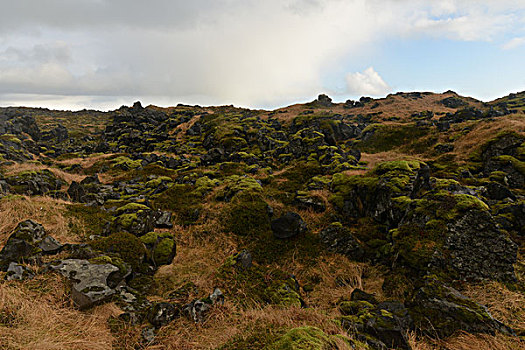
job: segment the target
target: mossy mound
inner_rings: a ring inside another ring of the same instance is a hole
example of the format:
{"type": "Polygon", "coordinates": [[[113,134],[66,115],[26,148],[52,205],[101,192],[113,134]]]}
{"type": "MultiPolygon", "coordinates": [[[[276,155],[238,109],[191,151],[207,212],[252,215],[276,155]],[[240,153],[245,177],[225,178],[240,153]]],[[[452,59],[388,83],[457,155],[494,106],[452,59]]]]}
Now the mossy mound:
{"type": "Polygon", "coordinates": [[[157,209],[168,210],[174,212],[176,215],[176,222],[183,225],[187,225],[194,224],[199,218],[202,208],[202,204],[203,194],[198,188],[196,193],[195,191],[195,187],[188,184],[175,184],[167,190],[159,194],[152,196],[152,200],[153,206],[157,209]]]}
{"type": "Polygon", "coordinates": [[[436,276],[426,276],[423,281],[423,286],[417,291],[413,301],[409,303],[409,312],[414,322],[415,327],[421,332],[430,336],[447,337],[460,330],[471,332],[479,332],[492,334],[496,331],[500,331],[508,334],[513,332],[502,324],[494,319],[485,307],[464,296],[454,289],[445,285],[436,276]]]}
{"type": "Polygon", "coordinates": [[[240,196],[225,210],[223,222],[225,231],[234,233],[239,236],[252,238],[263,235],[267,235],[271,232],[270,221],[270,217],[271,209],[267,203],[258,196],[240,196]]]}
{"type": "Polygon", "coordinates": [[[248,195],[255,195],[262,192],[262,187],[260,183],[256,180],[250,177],[237,175],[233,175],[224,179],[223,183],[225,186],[217,195],[217,199],[228,201],[232,199],[236,194],[242,193],[248,195]]]}
{"type": "Polygon", "coordinates": [[[90,243],[93,249],[106,253],[111,253],[118,254],[123,261],[128,264],[134,269],[137,269],[143,261],[146,255],[146,251],[141,240],[132,234],[127,232],[118,232],[104,238],[99,239],[90,243]]]}
{"type": "Polygon", "coordinates": [[[241,267],[236,259],[236,255],[231,255],[219,269],[217,273],[217,277],[222,289],[232,297],[235,301],[244,306],[252,306],[262,303],[283,306],[290,306],[301,307],[304,303],[299,293],[299,285],[293,276],[281,270],[273,268],[256,265],[255,264],[248,268],[241,267]]]}
{"type": "MultiPolygon", "coordinates": [[[[356,145],[358,149],[364,152],[373,153],[383,152],[411,144],[419,144],[418,141],[430,133],[430,128],[426,127],[419,127],[414,124],[388,125],[372,124],[363,130],[361,139],[359,141],[356,145]]],[[[425,143],[419,147],[416,147],[415,151],[419,154],[419,151],[426,151],[425,143]]]]}
{"type": "Polygon", "coordinates": [[[291,329],[272,344],[270,344],[264,349],[271,350],[328,350],[338,348],[337,341],[338,340],[344,343],[343,337],[339,337],[331,336],[325,333],[317,327],[306,326],[291,329]]]}
{"type": "Polygon", "coordinates": [[[167,232],[160,233],[154,232],[149,233],[140,237],[140,239],[147,249],[147,257],[155,266],[168,265],[172,262],[176,254],[176,244],[173,235],[167,232]]]}
{"type": "Polygon", "coordinates": [[[66,211],[65,216],[74,219],[69,221],[69,226],[72,231],[76,231],[85,230],[87,236],[91,235],[100,236],[104,233],[106,226],[111,222],[112,216],[106,211],[100,208],[92,206],[88,206],[81,204],[70,204],[66,206],[66,211]],[[83,227],[79,227],[80,224],[83,227]]]}

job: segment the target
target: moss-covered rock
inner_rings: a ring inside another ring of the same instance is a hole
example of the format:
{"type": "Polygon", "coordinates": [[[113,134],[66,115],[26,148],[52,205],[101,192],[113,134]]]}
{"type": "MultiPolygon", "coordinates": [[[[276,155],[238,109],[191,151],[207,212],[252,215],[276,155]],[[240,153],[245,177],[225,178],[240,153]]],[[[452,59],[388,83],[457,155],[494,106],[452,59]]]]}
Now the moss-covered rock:
{"type": "Polygon", "coordinates": [[[248,268],[242,268],[237,265],[241,263],[236,257],[236,255],[232,255],[226,261],[218,270],[217,275],[221,289],[234,298],[236,302],[244,306],[253,305],[260,303],[284,306],[291,306],[300,307],[305,304],[300,295],[298,283],[293,276],[281,270],[254,264],[248,268]]]}
{"type": "Polygon", "coordinates": [[[112,253],[116,254],[126,263],[130,265],[133,269],[137,269],[142,263],[146,254],[146,251],[144,245],[141,240],[131,233],[125,232],[118,232],[104,238],[99,239],[90,243],[94,250],[97,250],[106,253],[112,253]]]}
{"type": "Polygon", "coordinates": [[[439,279],[434,276],[427,276],[424,280],[423,285],[416,293],[413,301],[409,302],[409,312],[413,320],[417,330],[431,337],[447,337],[458,331],[489,333],[494,335],[494,332],[499,331],[509,334],[514,332],[494,319],[485,307],[469,299],[454,289],[442,283],[439,279]]]}
{"type": "Polygon", "coordinates": [[[150,260],[155,266],[168,265],[172,262],[176,254],[176,244],[173,235],[167,232],[159,233],[155,232],[151,232],[139,238],[147,248],[147,256],[150,260]]]}
{"type": "Polygon", "coordinates": [[[239,198],[231,204],[231,206],[225,210],[223,220],[224,229],[228,232],[231,232],[239,236],[252,237],[263,235],[271,231],[270,222],[270,217],[271,209],[266,202],[259,197],[244,196],[239,198]]]}

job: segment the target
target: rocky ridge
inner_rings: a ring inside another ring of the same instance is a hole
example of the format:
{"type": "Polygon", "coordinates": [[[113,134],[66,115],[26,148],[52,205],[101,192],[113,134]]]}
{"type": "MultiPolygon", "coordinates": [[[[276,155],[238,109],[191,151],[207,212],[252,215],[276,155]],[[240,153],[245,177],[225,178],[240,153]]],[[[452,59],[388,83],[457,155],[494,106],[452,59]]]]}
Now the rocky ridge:
{"type": "MultiPolygon", "coordinates": [[[[34,220],[21,221],[12,232],[4,232],[0,262],[7,283],[19,283],[54,272],[69,282],[71,299],[80,310],[115,301],[122,313],[116,320],[141,330],[142,346],[159,342],[156,335],[182,318],[205,325],[209,314],[230,302],[242,311],[261,304],[283,308],[316,309],[314,293],[324,287],[319,279],[299,278],[286,268],[292,263],[315,269],[322,257],[333,256],[382,270],[381,300],[358,289],[332,302],[333,320],[341,333],[338,339],[313,325],[278,329],[263,343],[268,348],[300,348],[292,343],[299,337],[321,349],[334,344],[375,349],[412,348],[409,333],[441,340],[459,332],[500,334],[517,339],[525,330],[512,328],[493,317],[486,307],[460,293],[463,286],[488,281],[499,281],[523,293],[522,260],[525,208],[525,120],[519,93],[487,104],[449,92],[441,96],[425,93],[398,94],[377,100],[366,98],[335,105],[326,94],[308,104],[270,112],[224,107],[179,106],[167,109],[137,104],[106,113],[84,111],[69,118],[103,118],[99,130],[85,135],[52,120],[63,118],[64,112],[9,108],[0,110],[0,194],[6,203],[20,196],[47,196],[66,203],[87,228],[81,243],[60,242],[47,233],[46,228],[34,220]],[[158,279],[164,267],[185,265],[176,259],[185,231],[228,236],[235,249],[204,278],[213,280],[213,288],[202,290],[190,279],[161,295],[158,279]],[[413,111],[402,109],[422,100],[433,102],[435,110],[413,111]],[[400,104],[402,118],[389,117],[395,104],[400,104]],[[490,138],[475,139],[491,128],[495,129],[490,138]],[[29,170],[17,171],[24,163],[29,170]]],[[[242,337],[226,340],[221,349],[242,348],[242,337]]]]}

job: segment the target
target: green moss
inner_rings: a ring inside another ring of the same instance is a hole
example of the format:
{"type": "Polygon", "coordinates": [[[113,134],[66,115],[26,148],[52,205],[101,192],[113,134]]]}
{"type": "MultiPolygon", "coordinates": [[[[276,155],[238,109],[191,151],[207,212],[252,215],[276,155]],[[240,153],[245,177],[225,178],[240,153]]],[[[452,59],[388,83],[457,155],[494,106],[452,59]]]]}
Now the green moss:
{"type": "Polygon", "coordinates": [[[112,217],[108,212],[98,207],[88,206],[81,204],[69,204],[66,207],[65,217],[69,219],[68,222],[69,227],[72,232],[81,232],[85,230],[87,236],[94,235],[100,236],[104,231],[106,224],[111,221],[112,217]]]}
{"type": "Polygon", "coordinates": [[[123,275],[127,274],[129,272],[129,268],[128,264],[125,263],[123,259],[116,257],[112,257],[106,255],[100,256],[88,260],[92,264],[100,264],[98,265],[110,264],[116,266],[123,275]]]}
{"type": "Polygon", "coordinates": [[[234,256],[230,256],[218,270],[217,275],[221,289],[227,293],[238,303],[243,306],[253,306],[262,303],[283,306],[295,306],[300,307],[302,303],[296,281],[287,273],[281,270],[271,267],[254,264],[248,269],[237,268],[237,263],[234,256]]]}
{"type": "Polygon", "coordinates": [[[356,146],[362,151],[370,153],[375,153],[388,151],[398,147],[413,143],[424,136],[428,135],[430,129],[426,127],[419,127],[414,124],[392,125],[386,125],[372,124],[363,130],[363,134],[369,131],[374,131],[369,137],[364,140],[361,140],[356,146]]]}
{"type": "Polygon", "coordinates": [[[187,225],[195,223],[199,216],[202,208],[202,195],[198,192],[194,192],[195,188],[193,186],[185,184],[175,184],[167,190],[157,195],[151,197],[155,209],[168,210],[174,212],[176,215],[176,222],[183,225],[187,225]]]}
{"type": "Polygon", "coordinates": [[[0,135],[0,140],[5,141],[12,142],[17,144],[20,145],[22,144],[21,140],[16,137],[15,135],[9,134],[2,134],[4,135],[0,135]]]}
{"type": "Polygon", "coordinates": [[[120,226],[124,229],[130,229],[134,224],[134,223],[138,221],[138,218],[136,213],[129,213],[125,214],[122,214],[117,217],[114,218],[113,221],[116,226],[120,226]]]}
{"type": "Polygon", "coordinates": [[[268,204],[258,197],[243,197],[234,202],[224,213],[224,228],[227,232],[231,232],[239,236],[254,237],[271,231],[270,225],[269,208],[268,204]]]}
{"type": "Polygon", "coordinates": [[[175,242],[174,238],[170,233],[166,232],[159,233],[155,232],[151,232],[139,238],[145,244],[148,249],[148,258],[151,259],[156,266],[171,264],[175,248],[175,242]]]}
{"type": "Polygon", "coordinates": [[[483,202],[479,199],[473,196],[466,194],[458,194],[453,196],[456,201],[456,206],[457,210],[462,211],[466,211],[475,209],[482,210],[489,210],[489,209],[488,205],[483,202]]]}
{"type": "Polygon", "coordinates": [[[163,182],[170,182],[174,181],[169,177],[165,176],[161,176],[154,179],[148,181],[145,185],[148,188],[156,188],[160,186],[163,182]]]}
{"type": "Polygon", "coordinates": [[[372,171],[373,174],[381,175],[390,172],[403,172],[412,173],[417,170],[421,167],[422,163],[418,161],[408,161],[402,160],[400,161],[391,161],[383,162],[377,165],[372,171]]]}
{"type": "Polygon", "coordinates": [[[137,268],[142,262],[146,253],[144,246],[140,239],[130,233],[124,232],[119,232],[92,242],[90,245],[95,249],[107,253],[114,253],[119,255],[122,260],[134,268],[137,268]]]}
{"type": "Polygon", "coordinates": [[[515,169],[521,174],[525,176],[525,162],[519,160],[511,156],[507,155],[504,155],[494,158],[504,163],[506,163],[511,164],[514,169],[515,169]]]}
{"type": "Polygon", "coordinates": [[[141,210],[151,210],[148,206],[138,203],[129,203],[117,209],[117,214],[119,214],[129,212],[135,212],[141,210]]]}
{"type": "Polygon", "coordinates": [[[134,169],[141,167],[141,160],[136,160],[134,161],[129,158],[125,156],[119,156],[119,157],[112,159],[111,164],[112,162],[112,167],[119,168],[123,170],[127,170],[134,169]]]}
{"type": "Polygon", "coordinates": [[[246,176],[232,175],[223,180],[223,184],[226,186],[222,190],[218,192],[217,197],[219,199],[224,199],[228,200],[232,198],[239,193],[257,194],[262,192],[262,186],[255,179],[246,176]]]}
{"type": "Polygon", "coordinates": [[[374,308],[374,305],[366,301],[342,301],[338,306],[339,311],[344,315],[356,315],[363,311],[368,309],[369,310],[374,308]]]}
{"type": "Polygon", "coordinates": [[[268,346],[266,349],[271,350],[328,350],[337,348],[337,344],[335,341],[334,337],[328,335],[318,328],[309,326],[293,328],[285,334],[274,343],[268,346]]]}

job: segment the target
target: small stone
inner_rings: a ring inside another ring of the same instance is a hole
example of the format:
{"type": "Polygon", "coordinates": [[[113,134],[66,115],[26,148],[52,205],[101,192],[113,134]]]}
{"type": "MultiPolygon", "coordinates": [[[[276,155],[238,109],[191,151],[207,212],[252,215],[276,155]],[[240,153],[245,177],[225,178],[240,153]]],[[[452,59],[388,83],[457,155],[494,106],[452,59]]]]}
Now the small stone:
{"type": "Polygon", "coordinates": [[[31,279],[35,276],[33,272],[28,268],[22,265],[12,262],[11,262],[8,267],[6,277],[5,277],[7,281],[16,280],[22,280],[31,279]]]}

